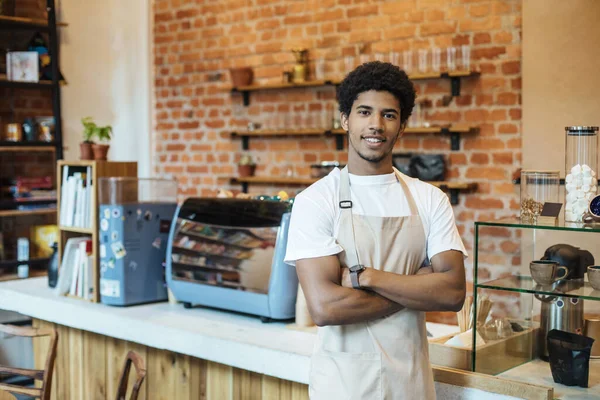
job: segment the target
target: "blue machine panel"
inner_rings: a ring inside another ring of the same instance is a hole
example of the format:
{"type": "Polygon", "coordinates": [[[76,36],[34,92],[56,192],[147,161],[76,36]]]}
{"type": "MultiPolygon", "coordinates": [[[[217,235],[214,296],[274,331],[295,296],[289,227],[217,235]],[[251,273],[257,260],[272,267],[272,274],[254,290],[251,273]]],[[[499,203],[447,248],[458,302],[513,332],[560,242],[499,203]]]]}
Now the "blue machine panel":
{"type": "Polygon", "coordinates": [[[167,300],[167,295],[164,273],[164,265],[170,227],[177,205],[173,203],[129,203],[122,205],[99,205],[100,285],[101,303],[122,306],[167,300]]]}

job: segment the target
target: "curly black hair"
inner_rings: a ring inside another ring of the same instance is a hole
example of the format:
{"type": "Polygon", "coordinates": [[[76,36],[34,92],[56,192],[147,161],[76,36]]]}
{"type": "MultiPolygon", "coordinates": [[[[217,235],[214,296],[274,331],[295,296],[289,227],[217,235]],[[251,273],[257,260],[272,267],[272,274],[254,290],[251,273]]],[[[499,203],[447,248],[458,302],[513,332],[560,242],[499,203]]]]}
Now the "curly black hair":
{"type": "Polygon", "coordinates": [[[406,73],[397,66],[392,64],[378,61],[373,61],[362,64],[346,76],[337,89],[337,98],[339,105],[339,111],[349,117],[354,102],[361,93],[372,90],[379,91],[386,91],[392,93],[399,101],[401,114],[400,117],[401,123],[405,123],[411,114],[415,104],[416,92],[413,84],[409,79],[406,73]]]}

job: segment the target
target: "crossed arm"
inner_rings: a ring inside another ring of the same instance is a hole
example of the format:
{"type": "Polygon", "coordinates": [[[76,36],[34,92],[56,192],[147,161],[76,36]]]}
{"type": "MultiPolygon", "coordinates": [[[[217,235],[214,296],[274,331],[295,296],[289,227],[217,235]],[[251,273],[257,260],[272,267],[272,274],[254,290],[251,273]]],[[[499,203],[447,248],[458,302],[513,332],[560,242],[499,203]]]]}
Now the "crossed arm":
{"type": "Polygon", "coordinates": [[[458,311],[463,305],[465,294],[465,273],[462,253],[452,250],[436,254],[431,260],[432,267],[421,268],[417,275],[401,275],[368,268],[361,273],[359,280],[364,290],[352,289],[347,268],[341,268],[337,255],[297,260],[296,266],[300,282],[305,295],[310,314],[318,326],[350,324],[374,320],[395,313],[404,307],[424,311],[458,311]]]}

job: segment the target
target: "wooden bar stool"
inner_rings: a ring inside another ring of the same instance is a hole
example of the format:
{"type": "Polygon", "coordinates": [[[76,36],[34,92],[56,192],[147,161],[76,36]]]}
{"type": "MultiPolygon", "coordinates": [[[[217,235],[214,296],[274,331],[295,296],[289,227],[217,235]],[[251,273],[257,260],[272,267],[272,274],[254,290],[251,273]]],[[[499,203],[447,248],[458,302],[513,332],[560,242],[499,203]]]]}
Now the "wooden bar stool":
{"type": "Polygon", "coordinates": [[[146,374],[145,364],[143,359],[136,353],[132,351],[129,351],[126,357],[124,367],[121,374],[116,400],[125,400],[128,384],[130,369],[132,362],[134,365],[136,374],[136,378],[129,400],[137,400],[140,389],[146,374]]]}
{"type": "Polygon", "coordinates": [[[0,384],[0,390],[5,390],[18,398],[22,396],[29,396],[35,398],[39,398],[42,400],[50,400],[53,370],[56,356],[58,334],[54,328],[39,328],[41,329],[0,324],[0,332],[15,336],[26,337],[37,337],[50,336],[50,342],[44,370],[25,369],[0,366],[0,373],[5,374],[12,374],[32,378],[41,382],[41,388],[33,388],[1,383],[0,384]]]}

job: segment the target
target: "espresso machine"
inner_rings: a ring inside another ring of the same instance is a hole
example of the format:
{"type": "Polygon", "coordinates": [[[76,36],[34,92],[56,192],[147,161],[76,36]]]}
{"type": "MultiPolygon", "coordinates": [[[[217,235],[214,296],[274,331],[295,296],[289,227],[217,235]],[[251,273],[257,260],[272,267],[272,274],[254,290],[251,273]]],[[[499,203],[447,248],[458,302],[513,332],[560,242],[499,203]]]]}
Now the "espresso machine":
{"type": "MultiPolygon", "coordinates": [[[[584,319],[584,303],[582,299],[557,295],[544,295],[536,294],[535,297],[542,302],[541,307],[541,317],[538,341],[539,345],[539,357],[548,362],[547,333],[553,329],[575,333],[579,329],[583,329],[584,319]]],[[[567,244],[557,244],[548,248],[541,259],[554,261],[567,268],[568,272],[566,278],[554,284],[552,288],[552,292],[565,293],[584,287],[584,275],[589,265],[595,265],[594,258],[590,252],[567,244]]]]}

